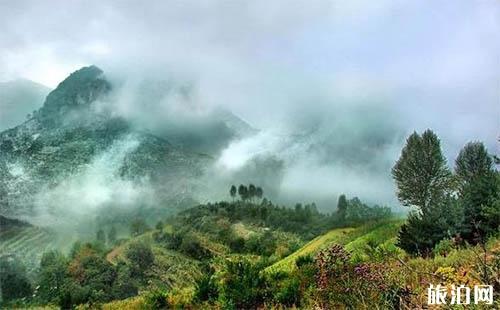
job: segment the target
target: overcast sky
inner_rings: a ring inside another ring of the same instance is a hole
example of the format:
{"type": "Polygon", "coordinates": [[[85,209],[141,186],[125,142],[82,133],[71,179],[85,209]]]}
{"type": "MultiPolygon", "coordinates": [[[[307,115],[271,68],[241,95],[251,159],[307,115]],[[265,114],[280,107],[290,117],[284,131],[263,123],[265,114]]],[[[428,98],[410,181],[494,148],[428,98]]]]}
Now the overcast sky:
{"type": "Polygon", "coordinates": [[[23,77],[54,87],[71,72],[84,65],[95,64],[111,75],[139,75],[148,74],[173,76],[192,81],[202,104],[226,106],[256,127],[265,129],[282,127],[289,122],[301,122],[296,118],[305,112],[320,115],[345,114],[354,129],[372,111],[382,111],[374,127],[384,123],[394,123],[406,133],[431,127],[441,136],[448,157],[452,158],[463,144],[470,140],[484,140],[492,153],[498,150],[496,140],[500,129],[500,2],[496,0],[463,0],[425,1],[421,0],[277,1],[260,0],[248,1],[47,1],[0,1],[0,81],[23,77]]]}

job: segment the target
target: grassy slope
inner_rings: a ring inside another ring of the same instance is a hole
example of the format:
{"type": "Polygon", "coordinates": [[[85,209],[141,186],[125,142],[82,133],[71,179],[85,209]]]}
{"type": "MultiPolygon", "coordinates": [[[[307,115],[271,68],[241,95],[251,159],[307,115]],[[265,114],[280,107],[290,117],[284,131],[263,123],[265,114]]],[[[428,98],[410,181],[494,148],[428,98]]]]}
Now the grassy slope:
{"type": "MultiPolygon", "coordinates": [[[[433,258],[414,258],[408,257],[404,258],[405,266],[394,260],[387,261],[387,267],[395,273],[405,278],[405,285],[415,294],[414,299],[418,300],[418,304],[425,304],[427,282],[433,283],[436,279],[433,274],[446,276],[453,282],[467,281],[474,284],[478,283],[475,262],[477,255],[474,251],[481,253],[481,249],[477,247],[454,250],[446,256],[437,256],[433,258]]],[[[404,220],[394,219],[377,223],[373,223],[354,228],[334,229],[314,239],[295,252],[267,268],[266,272],[286,271],[295,268],[295,260],[302,255],[314,254],[331,244],[336,243],[344,245],[348,251],[355,255],[363,255],[367,247],[383,244],[393,245],[396,239],[397,232],[404,220]]],[[[114,301],[104,305],[103,309],[111,310],[118,309],[149,309],[145,302],[144,296],[137,296],[121,301],[114,301]]],[[[492,239],[488,244],[489,252],[488,256],[491,260],[494,255],[500,255],[500,239],[492,239]]],[[[174,294],[183,298],[183,294],[174,294]]]]}
{"type": "MultiPolygon", "coordinates": [[[[106,259],[113,264],[116,264],[120,261],[126,261],[125,251],[132,242],[143,242],[150,245],[155,256],[155,262],[149,273],[151,278],[150,284],[172,288],[192,286],[196,278],[201,275],[199,265],[197,261],[175,251],[168,250],[155,243],[152,236],[154,230],[130,239],[113,249],[106,255],[106,259]]],[[[165,226],[164,230],[171,232],[171,226],[165,226]]]]}
{"type": "Polygon", "coordinates": [[[391,246],[395,246],[397,239],[397,235],[400,228],[404,221],[402,220],[394,220],[390,221],[386,221],[381,225],[377,225],[371,230],[351,241],[345,245],[346,250],[350,252],[355,255],[363,256],[367,248],[371,247],[375,247],[381,244],[391,246]]]}
{"type": "MultiPolygon", "coordinates": [[[[369,242],[382,243],[395,238],[397,230],[403,221],[399,220],[389,220],[383,222],[367,224],[356,228],[344,228],[334,229],[312,240],[295,252],[265,269],[267,272],[286,271],[295,268],[295,260],[301,256],[311,254],[313,255],[330,244],[336,243],[348,246],[352,252],[363,248],[365,244],[369,242]]],[[[147,309],[143,296],[138,296],[120,301],[114,301],[104,305],[103,309],[111,310],[118,309],[147,309]]],[[[245,234],[255,233],[241,223],[237,229],[245,231],[245,234]]],[[[126,248],[126,244],[119,247],[121,251],[126,248]]],[[[149,238],[144,235],[137,238],[149,238]]],[[[150,239],[151,233],[146,234],[150,239]]],[[[162,256],[156,260],[162,260],[162,256]]],[[[155,255],[160,254],[155,251],[155,255]]]]}
{"type": "Polygon", "coordinates": [[[289,271],[295,268],[295,261],[298,257],[308,255],[313,255],[328,246],[335,243],[345,245],[348,250],[352,252],[362,250],[366,244],[371,243],[379,244],[392,240],[394,241],[398,230],[403,221],[394,219],[376,223],[372,223],[354,228],[341,228],[332,230],[314,239],[295,252],[265,269],[266,272],[289,271]]]}

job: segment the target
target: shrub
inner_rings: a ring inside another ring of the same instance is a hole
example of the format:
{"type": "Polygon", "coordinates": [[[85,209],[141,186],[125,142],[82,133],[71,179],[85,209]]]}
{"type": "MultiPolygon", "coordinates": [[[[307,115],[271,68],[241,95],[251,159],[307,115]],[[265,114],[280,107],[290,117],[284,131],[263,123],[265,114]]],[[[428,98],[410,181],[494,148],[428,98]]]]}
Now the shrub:
{"type": "Polygon", "coordinates": [[[142,234],[151,229],[149,227],[143,219],[136,219],[132,221],[130,225],[130,230],[131,236],[137,236],[142,234]]]}
{"type": "Polygon", "coordinates": [[[278,303],[283,305],[288,306],[298,305],[300,300],[300,283],[297,278],[291,277],[281,282],[280,285],[273,295],[273,299],[278,303]]]}
{"type": "Polygon", "coordinates": [[[62,288],[65,285],[67,276],[68,261],[63,254],[55,251],[50,251],[43,254],[40,264],[40,270],[38,274],[38,297],[45,302],[52,302],[58,299],[62,288]]]}
{"type": "Polygon", "coordinates": [[[435,255],[447,256],[450,252],[456,248],[455,246],[455,242],[451,239],[444,239],[437,243],[432,252],[434,256],[435,255]]]}
{"type": "Polygon", "coordinates": [[[25,268],[18,261],[9,259],[4,257],[0,259],[0,281],[1,289],[0,293],[3,301],[7,302],[13,300],[31,296],[32,290],[31,284],[28,279],[26,273],[25,268]]]}
{"type": "Polygon", "coordinates": [[[150,309],[167,309],[169,308],[168,297],[168,293],[164,291],[157,289],[153,289],[153,290],[148,292],[144,297],[145,303],[148,307],[150,309]]]}
{"type": "Polygon", "coordinates": [[[150,246],[142,242],[132,242],[129,246],[125,254],[127,258],[130,262],[132,266],[132,274],[135,275],[143,276],[145,271],[154,263],[154,255],[152,251],[150,246]]]}
{"type": "Polygon", "coordinates": [[[222,272],[218,290],[219,292],[219,301],[222,305],[223,308],[250,309],[254,309],[263,303],[265,295],[265,280],[260,273],[261,268],[257,265],[244,260],[242,261],[227,261],[224,271],[222,272]]]}
{"type": "Polygon", "coordinates": [[[237,253],[241,253],[244,251],[245,247],[245,239],[244,239],[241,237],[234,237],[229,240],[229,246],[231,250],[237,253]]]}
{"type": "Polygon", "coordinates": [[[197,239],[196,237],[190,234],[187,234],[183,239],[179,249],[181,252],[193,258],[202,260],[204,259],[208,259],[212,257],[211,252],[203,247],[197,239]]]}
{"type": "Polygon", "coordinates": [[[312,255],[303,255],[301,256],[300,256],[296,259],[295,263],[298,268],[302,267],[304,265],[314,263],[314,257],[313,259],[312,255]]]}
{"type": "Polygon", "coordinates": [[[371,263],[352,263],[349,253],[340,245],[334,245],[318,253],[316,260],[317,271],[316,280],[316,285],[318,289],[316,297],[321,307],[326,309],[346,307],[350,309],[381,307],[394,308],[399,299],[399,295],[400,289],[396,286],[388,279],[384,277],[384,271],[383,264],[371,263]]]}
{"type": "Polygon", "coordinates": [[[214,281],[212,273],[206,273],[197,281],[195,289],[194,298],[197,302],[208,301],[212,301],[216,299],[218,295],[217,287],[214,281]]]}

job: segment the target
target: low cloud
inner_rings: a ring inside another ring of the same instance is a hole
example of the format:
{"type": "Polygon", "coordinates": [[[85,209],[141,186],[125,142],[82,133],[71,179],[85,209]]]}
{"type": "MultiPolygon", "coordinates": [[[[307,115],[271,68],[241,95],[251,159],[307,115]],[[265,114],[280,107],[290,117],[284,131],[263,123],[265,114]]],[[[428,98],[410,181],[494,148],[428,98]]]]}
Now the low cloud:
{"type": "Polygon", "coordinates": [[[395,204],[394,190],[390,176],[390,168],[399,154],[405,136],[416,130],[434,129],[440,137],[450,165],[461,147],[470,140],[483,140],[491,152],[498,152],[498,59],[500,51],[500,7],[496,1],[471,2],[466,0],[434,2],[420,1],[334,1],[254,1],[250,2],[160,1],[145,4],[129,1],[55,1],[48,5],[29,0],[1,4],[0,63],[2,80],[23,76],[52,85],[83,64],[97,64],[116,85],[111,112],[131,120],[137,126],[164,136],[185,132],[212,132],[212,136],[194,136],[192,144],[210,141],[202,148],[211,150],[216,162],[207,178],[214,187],[203,197],[224,196],[229,183],[262,182],[273,179],[268,189],[283,201],[297,199],[323,200],[325,209],[331,209],[338,194],[342,192],[375,202],[395,204]],[[213,111],[217,106],[231,111],[259,130],[255,136],[231,138],[223,129],[213,127],[213,111]],[[259,176],[254,169],[271,166],[277,169],[276,178],[259,176]],[[226,138],[224,143],[217,142],[220,135],[226,138]]]}

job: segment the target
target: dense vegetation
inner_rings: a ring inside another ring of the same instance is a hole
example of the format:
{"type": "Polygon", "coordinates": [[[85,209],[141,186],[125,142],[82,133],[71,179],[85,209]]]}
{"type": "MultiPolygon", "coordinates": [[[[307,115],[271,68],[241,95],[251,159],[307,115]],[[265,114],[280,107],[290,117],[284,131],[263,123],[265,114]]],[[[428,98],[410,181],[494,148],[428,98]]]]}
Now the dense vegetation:
{"type": "Polygon", "coordinates": [[[452,172],[447,165],[436,134],[429,130],[421,134],[415,133],[410,136],[392,171],[401,204],[411,209],[407,219],[397,219],[387,207],[370,206],[357,199],[339,195],[336,213],[322,214],[314,203],[298,204],[291,208],[277,205],[265,198],[264,189],[251,184],[230,187],[228,201],[199,205],[160,221],[153,227],[140,218],[131,219],[128,238],[119,238],[114,226],[98,228],[94,241],[86,243],[76,242],[68,255],[55,251],[45,252],[36,273],[29,273],[17,262],[9,258],[0,260],[0,283],[10,283],[8,287],[2,285],[2,302],[7,306],[30,306],[45,305],[67,309],[75,308],[130,309],[198,308],[203,309],[281,309],[285,307],[332,309],[338,308],[363,309],[420,308],[426,304],[426,290],[429,284],[492,284],[497,295],[500,290],[500,177],[484,145],[479,142],[468,143],[459,153],[452,172]]]}
{"type": "Polygon", "coordinates": [[[409,137],[400,157],[392,171],[398,188],[397,195],[402,204],[413,208],[408,221],[402,228],[399,235],[399,246],[410,253],[426,256],[430,254],[433,248],[443,239],[452,239],[454,243],[468,243],[473,244],[484,243],[490,237],[498,233],[500,225],[500,176],[493,166],[493,160],[482,143],[474,142],[468,143],[460,152],[455,162],[455,169],[454,174],[448,167],[440,147],[440,141],[432,131],[428,130],[421,135],[414,133],[409,137]]]}

